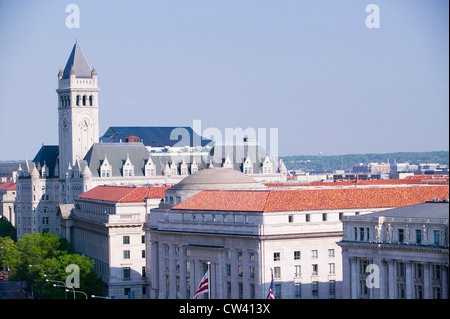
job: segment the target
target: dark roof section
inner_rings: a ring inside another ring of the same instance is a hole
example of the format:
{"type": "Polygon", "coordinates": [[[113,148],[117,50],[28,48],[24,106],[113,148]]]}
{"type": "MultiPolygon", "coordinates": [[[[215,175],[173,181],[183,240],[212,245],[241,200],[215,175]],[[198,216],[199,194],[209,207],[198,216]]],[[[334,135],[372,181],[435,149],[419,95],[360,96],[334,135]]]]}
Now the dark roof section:
{"type": "Polygon", "coordinates": [[[44,162],[48,170],[48,176],[50,177],[54,177],[55,166],[58,159],[59,151],[59,146],[51,145],[42,145],[41,149],[39,151],[36,155],[32,162],[35,163],[36,167],[39,171],[44,166],[44,162]]]}
{"type": "Polygon", "coordinates": [[[62,79],[70,78],[70,71],[73,66],[76,78],[91,78],[91,69],[83,53],[79,44],[75,43],[64,70],[62,79]]]}
{"type": "Polygon", "coordinates": [[[195,133],[191,127],[110,127],[99,140],[103,143],[119,143],[120,141],[125,142],[127,137],[131,136],[135,136],[139,137],[141,142],[146,146],[157,147],[163,147],[167,146],[171,147],[198,146],[200,141],[201,146],[205,146],[212,142],[211,140],[200,136],[196,133],[195,133]]]}

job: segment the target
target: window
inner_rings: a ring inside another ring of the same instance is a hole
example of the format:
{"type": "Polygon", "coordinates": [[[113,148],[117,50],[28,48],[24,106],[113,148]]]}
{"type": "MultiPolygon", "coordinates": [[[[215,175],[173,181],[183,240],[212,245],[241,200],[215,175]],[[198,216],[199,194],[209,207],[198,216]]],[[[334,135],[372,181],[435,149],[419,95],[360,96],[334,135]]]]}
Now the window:
{"type": "Polygon", "coordinates": [[[405,263],[403,262],[397,262],[397,277],[404,278],[405,276],[405,263]]]}
{"type": "Polygon", "coordinates": [[[273,255],[273,260],[276,261],[280,261],[280,252],[274,252],[273,255]]]}
{"type": "Polygon", "coordinates": [[[361,227],[359,228],[360,232],[360,241],[364,241],[364,227],[361,227]]]}
{"type": "Polygon", "coordinates": [[[83,106],[86,106],[86,95],[84,95],[82,99],[82,102],[83,106]]]}
{"type": "Polygon", "coordinates": [[[253,279],[255,278],[255,268],[254,266],[250,266],[249,268],[250,274],[250,278],[253,279]]]}
{"type": "Polygon", "coordinates": [[[91,94],[89,97],[89,106],[93,106],[93,97],[91,94]]]}
{"type": "Polygon", "coordinates": [[[141,257],[144,258],[145,258],[146,254],[146,252],[147,251],[143,250],[141,252],[141,257]]]}
{"type": "Polygon", "coordinates": [[[318,281],[313,281],[312,284],[312,298],[314,299],[318,299],[318,294],[319,292],[318,293],[319,284],[318,286],[318,281]]]}
{"type": "Polygon", "coordinates": [[[298,260],[301,259],[301,251],[294,251],[294,260],[298,260]]]}
{"type": "Polygon", "coordinates": [[[274,267],[274,278],[281,278],[281,267],[274,267]]]}
{"type": "Polygon", "coordinates": [[[329,263],[329,274],[335,274],[335,264],[333,263],[329,263]]]}
{"type": "Polygon", "coordinates": [[[423,276],[423,265],[420,263],[414,263],[414,278],[417,279],[421,279],[423,276]]]}
{"type": "Polygon", "coordinates": [[[42,225],[48,225],[49,223],[49,217],[43,217],[42,220],[42,225]]]}
{"type": "Polygon", "coordinates": [[[323,213],[322,216],[322,221],[327,221],[327,213],[323,213]]]}
{"type": "Polygon", "coordinates": [[[130,259],[130,250],[124,250],[123,253],[123,259],[130,259]]]}
{"type": "Polygon", "coordinates": [[[301,283],[296,283],[294,284],[295,294],[295,299],[301,299],[301,283]]]}
{"type": "Polygon", "coordinates": [[[336,293],[336,287],[335,283],[337,283],[333,280],[332,280],[330,281],[329,282],[329,299],[335,299],[336,293]]]}
{"type": "Polygon", "coordinates": [[[141,271],[141,277],[146,277],[146,267],[144,266],[142,266],[141,271]]]}
{"type": "Polygon", "coordinates": [[[131,271],[130,267],[123,267],[123,278],[126,279],[130,279],[131,275],[131,271]]]}
{"type": "Polygon", "coordinates": [[[293,222],[293,215],[288,215],[288,222],[291,223],[293,222]]]}
{"type": "Polygon", "coordinates": [[[311,250],[311,258],[315,259],[318,258],[318,251],[316,250],[311,250]]]}
{"type": "Polygon", "coordinates": [[[328,249],[328,257],[330,258],[334,258],[335,256],[335,250],[333,249],[328,249]]]}
{"type": "Polygon", "coordinates": [[[342,220],[343,214],[345,213],[341,212],[339,214],[339,220],[342,220]]]}
{"type": "Polygon", "coordinates": [[[398,241],[399,243],[403,243],[404,241],[404,229],[399,229],[398,232],[398,241]]]}
{"type": "Polygon", "coordinates": [[[238,261],[242,261],[242,251],[237,251],[237,257],[238,261]]]}
{"type": "Polygon", "coordinates": [[[281,284],[275,284],[274,287],[275,292],[274,296],[275,294],[275,299],[281,299],[282,295],[281,297],[281,284]]]}
{"type": "Polygon", "coordinates": [[[238,277],[242,278],[243,276],[243,267],[242,265],[238,265],[238,277]]]}
{"type": "Polygon", "coordinates": [[[295,267],[294,272],[295,277],[300,277],[301,275],[301,267],[302,266],[298,265],[293,266],[295,267]]]}
{"type": "Polygon", "coordinates": [[[238,297],[239,299],[243,299],[243,284],[244,283],[240,282],[238,284],[239,297],[238,297]]]}
{"type": "Polygon", "coordinates": [[[436,245],[440,245],[440,231],[438,230],[434,230],[434,244],[436,245]]]}
{"type": "Polygon", "coordinates": [[[305,220],[306,222],[310,222],[310,214],[305,214],[305,220]]]}
{"type": "Polygon", "coordinates": [[[317,276],[318,274],[318,264],[312,264],[312,274],[313,276],[317,276]]]}
{"type": "Polygon", "coordinates": [[[141,238],[141,243],[143,243],[144,245],[145,241],[145,235],[142,235],[141,238]]]}
{"type": "Polygon", "coordinates": [[[422,233],[420,229],[416,229],[416,242],[417,244],[421,244],[422,238],[422,233]]]}
{"type": "Polygon", "coordinates": [[[130,244],[130,236],[123,236],[123,244],[130,244]]]}
{"type": "Polygon", "coordinates": [[[227,289],[227,298],[230,299],[232,298],[231,293],[231,282],[227,281],[226,283],[227,289]]]}

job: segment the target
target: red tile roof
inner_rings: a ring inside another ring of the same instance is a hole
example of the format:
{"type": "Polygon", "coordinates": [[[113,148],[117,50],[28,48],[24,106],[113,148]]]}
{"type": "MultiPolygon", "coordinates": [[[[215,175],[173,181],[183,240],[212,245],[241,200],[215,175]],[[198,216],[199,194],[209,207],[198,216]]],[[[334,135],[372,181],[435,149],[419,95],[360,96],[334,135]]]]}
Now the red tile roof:
{"type": "Polygon", "coordinates": [[[173,207],[172,209],[189,210],[241,211],[253,211],[257,212],[317,210],[350,209],[395,207],[411,205],[425,202],[435,198],[449,198],[449,186],[410,186],[408,187],[353,188],[304,189],[300,190],[282,190],[244,191],[240,190],[232,191],[205,190],[173,207]]]}
{"type": "Polygon", "coordinates": [[[9,180],[3,183],[0,183],[0,189],[13,190],[17,189],[16,188],[16,184],[13,180],[9,180]]]}
{"type": "MultiPolygon", "coordinates": [[[[358,180],[357,185],[409,185],[418,184],[449,185],[449,175],[416,175],[414,176],[409,176],[404,179],[394,179],[372,180],[358,180]]],[[[355,185],[355,181],[349,181],[322,182],[291,183],[266,183],[265,185],[269,187],[276,188],[286,187],[305,186],[346,186],[355,185]]]]}
{"type": "Polygon", "coordinates": [[[145,199],[150,198],[164,198],[164,191],[170,187],[166,186],[144,187],[113,186],[98,186],[78,196],[78,198],[87,199],[91,199],[105,201],[115,202],[119,203],[132,202],[141,202],[145,199]]]}

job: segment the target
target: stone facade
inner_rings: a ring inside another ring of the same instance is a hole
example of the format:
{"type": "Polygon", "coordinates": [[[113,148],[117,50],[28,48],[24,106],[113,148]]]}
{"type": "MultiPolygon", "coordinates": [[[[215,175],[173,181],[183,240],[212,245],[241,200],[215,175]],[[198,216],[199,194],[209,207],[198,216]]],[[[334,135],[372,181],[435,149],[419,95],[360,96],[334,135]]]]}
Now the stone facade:
{"type": "Polygon", "coordinates": [[[446,202],[427,203],[393,209],[388,211],[359,216],[345,217],[343,221],[343,239],[338,244],[342,247],[343,267],[344,298],[357,299],[361,298],[376,299],[448,299],[448,254],[449,250],[448,233],[448,198],[446,202]]]}

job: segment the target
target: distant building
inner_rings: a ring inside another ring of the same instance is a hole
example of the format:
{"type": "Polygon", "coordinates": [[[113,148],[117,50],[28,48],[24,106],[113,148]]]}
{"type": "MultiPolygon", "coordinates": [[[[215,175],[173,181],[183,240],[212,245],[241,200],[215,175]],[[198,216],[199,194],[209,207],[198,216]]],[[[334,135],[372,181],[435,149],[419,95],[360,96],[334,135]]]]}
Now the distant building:
{"type": "Polygon", "coordinates": [[[357,299],[361,298],[378,299],[448,299],[449,224],[449,207],[448,195],[446,201],[435,200],[435,201],[358,216],[346,216],[342,219],[343,225],[343,239],[338,244],[342,249],[344,298],[357,299]]]}
{"type": "Polygon", "coordinates": [[[196,288],[206,269],[207,262],[211,263],[212,298],[257,298],[265,298],[271,281],[271,268],[274,274],[275,297],[284,299],[303,298],[343,298],[341,248],[335,243],[342,240],[342,218],[349,215],[365,214],[426,201],[434,197],[448,196],[448,186],[410,185],[395,185],[331,187],[322,186],[280,190],[266,188],[249,176],[235,170],[213,168],[201,171],[186,178],[165,192],[165,201],[147,215],[145,227],[147,242],[147,253],[150,257],[151,298],[192,298],[196,288]]]}
{"type": "Polygon", "coordinates": [[[12,180],[8,180],[0,184],[0,218],[4,217],[15,227],[15,210],[16,188],[16,183],[12,180]]]}

